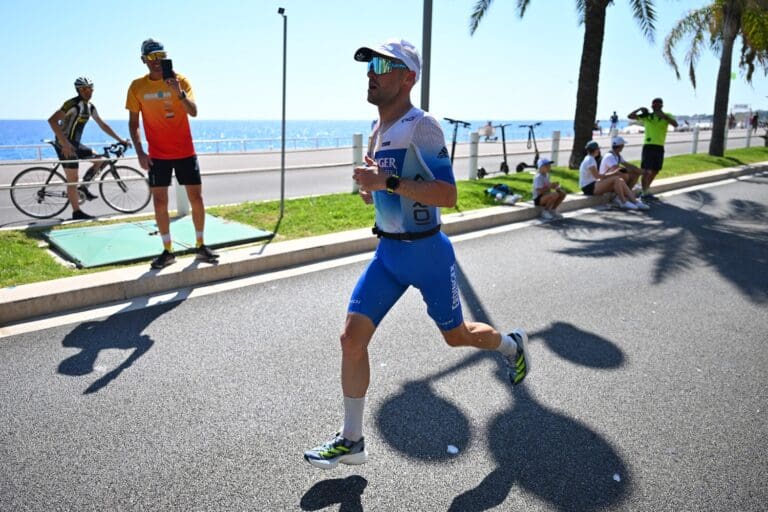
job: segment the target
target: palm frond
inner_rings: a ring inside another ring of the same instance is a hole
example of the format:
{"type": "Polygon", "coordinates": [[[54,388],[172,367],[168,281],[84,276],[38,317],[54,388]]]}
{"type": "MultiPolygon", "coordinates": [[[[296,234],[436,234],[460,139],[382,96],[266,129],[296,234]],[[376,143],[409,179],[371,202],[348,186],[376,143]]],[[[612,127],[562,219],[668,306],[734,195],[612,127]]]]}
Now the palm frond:
{"type": "Polygon", "coordinates": [[[639,24],[643,33],[649,41],[653,42],[654,39],[655,29],[656,14],[653,2],[652,0],[630,0],[630,5],[633,12],[633,16],[639,24]]]}
{"type": "Polygon", "coordinates": [[[704,8],[690,11],[686,16],[679,20],[665,39],[663,53],[665,60],[673,69],[678,79],[680,79],[680,74],[678,65],[674,55],[675,50],[679,42],[688,37],[691,39],[691,45],[686,57],[686,61],[689,65],[689,77],[695,89],[696,84],[694,68],[700,54],[700,50],[705,41],[707,35],[709,35],[709,22],[711,15],[711,10],[708,6],[704,8]]]}
{"type": "Polygon", "coordinates": [[[518,0],[517,2],[517,6],[518,14],[520,18],[524,18],[523,17],[527,8],[530,3],[530,0],[518,0]]]}
{"type": "Polygon", "coordinates": [[[586,8],[587,8],[585,0],[576,0],[577,22],[579,26],[584,24],[585,20],[586,12],[586,8]]]}
{"type": "Polygon", "coordinates": [[[473,35],[477,29],[481,20],[487,12],[493,0],[478,0],[475,4],[471,13],[469,25],[470,35],[473,35]]]}

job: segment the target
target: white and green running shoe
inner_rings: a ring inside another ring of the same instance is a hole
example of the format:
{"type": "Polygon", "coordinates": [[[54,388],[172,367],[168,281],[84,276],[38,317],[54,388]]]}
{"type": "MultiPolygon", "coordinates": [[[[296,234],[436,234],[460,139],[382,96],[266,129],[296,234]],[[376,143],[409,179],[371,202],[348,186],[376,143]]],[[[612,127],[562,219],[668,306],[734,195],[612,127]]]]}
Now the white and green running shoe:
{"type": "Polygon", "coordinates": [[[354,442],[344,438],[340,433],[336,433],[334,438],[319,446],[304,452],[304,456],[305,460],[315,467],[326,470],[335,468],[339,463],[351,465],[358,465],[366,463],[369,455],[365,449],[364,438],[354,442]]]}
{"type": "Polygon", "coordinates": [[[523,329],[518,328],[508,334],[516,341],[518,349],[514,355],[503,356],[507,365],[510,382],[514,385],[520,384],[530,371],[530,360],[526,348],[528,337],[526,333],[523,329]]]}

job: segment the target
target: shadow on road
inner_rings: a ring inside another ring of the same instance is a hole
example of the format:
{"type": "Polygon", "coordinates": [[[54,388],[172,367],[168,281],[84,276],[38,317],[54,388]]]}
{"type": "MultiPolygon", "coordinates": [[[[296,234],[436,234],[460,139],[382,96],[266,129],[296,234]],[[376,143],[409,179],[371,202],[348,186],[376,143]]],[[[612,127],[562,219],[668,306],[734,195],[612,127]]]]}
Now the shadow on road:
{"type": "MultiPolygon", "coordinates": [[[[436,463],[460,456],[447,454],[447,444],[455,445],[461,454],[470,445],[472,435],[469,420],[452,402],[434,394],[431,384],[441,378],[450,376],[488,359],[497,362],[496,377],[508,387],[510,394],[510,407],[492,420],[488,432],[476,434],[488,441],[488,447],[497,465],[496,469],[484,477],[475,487],[454,498],[450,511],[478,511],[496,507],[505,501],[514,484],[561,509],[576,510],[593,510],[621,503],[626,498],[631,480],[628,469],[614,448],[587,425],[547,408],[527,392],[525,383],[514,388],[510,386],[503,362],[497,353],[476,351],[469,355],[456,365],[421,379],[405,384],[401,392],[387,400],[376,413],[377,426],[386,442],[405,457],[436,463]]],[[[566,323],[556,322],[543,332],[531,333],[531,340],[540,339],[557,354],[575,363],[602,369],[616,369],[624,363],[624,357],[620,350],[610,341],[566,323]]],[[[476,320],[491,323],[486,311],[463,272],[459,269],[460,286],[468,311],[473,312],[476,320]]]]}
{"type": "Polygon", "coordinates": [[[706,209],[717,205],[716,197],[703,189],[684,194],[689,206],[681,207],[668,203],[658,203],[645,216],[625,215],[608,220],[570,219],[566,222],[550,224],[549,228],[558,230],[567,240],[574,242],[576,246],[560,250],[561,254],[578,257],[605,258],[636,255],[651,252],[658,255],[653,268],[653,284],[659,284],[675,274],[694,267],[706,266],[715,270],[755,303],[768,303],[768,272],[756,271],[768,267],[768,213],[765,206],[757,202],[740,199],[730,199],[726,213],[720,217],[707,213],[706,209]]]}
{"type": "MultiPolygon", "coordinates": [[[[142,334],[143,330],[155,320],[180,304],[186,295],[154,306],[114,314],[103,320],[85,322],[77,325],[62,341],[62,346],[82,349],[81,351],[63,360],[58,367],[59,374],[74,376],[83,376],[95,372],[94,365],[101,351],[109,349],[132,350],[134,351],[119,365],[90,384],[83,394],[91,394],[100,391],[151,349],[154,342],[148,335],[142,334]]],[[[134,308],[141,305],[134,301],[129,307],[134,308]]],[[[146,305],[146,297],[141,299],[146,305]]]]}
{"type": "Polygon", "coordinates": [[[343,479],[332,479],[321,481],[317,483],[305,493],[300,502],[300,506],[302,510],[312,511],[321,510],[336,504],[340,504],[339,512],[363,512],[362,499],[362,495],[368,483],[366,479],[358,475],[353,475],[343,479]]]}

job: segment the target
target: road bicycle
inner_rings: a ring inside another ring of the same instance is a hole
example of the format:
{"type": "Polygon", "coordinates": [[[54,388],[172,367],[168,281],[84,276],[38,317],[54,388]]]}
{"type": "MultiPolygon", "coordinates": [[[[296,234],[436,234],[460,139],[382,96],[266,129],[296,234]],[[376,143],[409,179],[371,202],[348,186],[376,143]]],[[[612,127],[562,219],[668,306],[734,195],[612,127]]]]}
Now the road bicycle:
{"type": "MultiPolygon", "coordinates": [[[[83,181],[78,187],[79,198],[81,203],[99,198],[89,191],[89,183],[99,180],[98,188],[100,196],[109,207],[121,213],[135,213],[146,207],[151,198],[150,189],[146,176],[138,170],[128,166],[116,165],[127,149],[125,144],[117,143],[103,148],[103,152],[100,156],[107,160],[97,173],[88,172],[83,176],[83,181]]],[[[69,204],[67,193],[68,182],[59,170],[62,162],[58,162],[52,167],[38,166],[23,170],[12,181],[10,193],[13,204],[21,213],[36,218],[48,218],[56,216],[66,209],[69,204]]],[[[44,141],[54,146],[54,141],[44,141]]]]}

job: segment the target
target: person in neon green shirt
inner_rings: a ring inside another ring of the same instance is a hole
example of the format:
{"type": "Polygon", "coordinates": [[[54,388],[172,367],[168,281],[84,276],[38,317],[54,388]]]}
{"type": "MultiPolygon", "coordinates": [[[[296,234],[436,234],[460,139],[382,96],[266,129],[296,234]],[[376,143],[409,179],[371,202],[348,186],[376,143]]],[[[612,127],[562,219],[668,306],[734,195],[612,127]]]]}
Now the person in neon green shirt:
{"type": "Polygon", "coordinates": [[[629,119],[640,121],[644,125],[645,133],[644,144],[642,148],[641,163],[641,168],[645,171],[641,181],[643,199],[652,200],[657,198],[650,193],[650,187],[658,172],[662,169],[664,157],[664,146],[669,125],[676,128],[678,124],[674,117],[670,114],[662,111],[664,101],[660,98],[654,98],[651,103],[651,112],[645,107],[641,107],[628,114],[629,119]]]}

